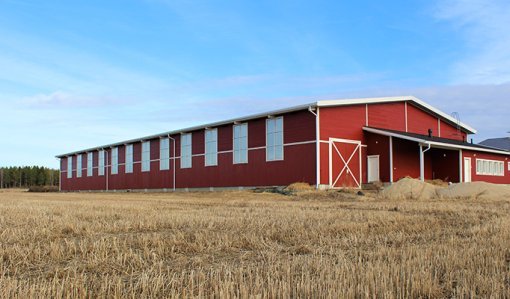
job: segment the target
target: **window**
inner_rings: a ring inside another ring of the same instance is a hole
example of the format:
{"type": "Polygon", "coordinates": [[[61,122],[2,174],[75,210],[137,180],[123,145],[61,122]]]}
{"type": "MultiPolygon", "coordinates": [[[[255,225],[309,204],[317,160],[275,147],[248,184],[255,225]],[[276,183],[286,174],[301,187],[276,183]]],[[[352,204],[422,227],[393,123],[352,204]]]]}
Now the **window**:
{"type": "Polygon", "coordinates": [[[508,171],[510,171],[510,162],[508,162],[508,171]]]}
{"type": "Polygon", "coordinates": [[[233,141],[234,145],[234,164],[244,163],[248,163],[247,148],[247,139],[248,141],[247,134],[247,124],[245,123],[243,124],[233,125],[234,137],[233,141]]]}
{"type": "Polygon", "coordinates": [[[72,178],[72,170],[73,172],[72,167],[73,161],[72,156],[68,156],[70,157],[67,157],[67,178],[72,178]]]}
{"type": "Polygon", "coordinates": [[[125,146],[125,173],[132,173],[133,171],[133,145],[131,144],[125,146]]]}
{"type": "Polygon", "coordinates": [[[502,161],[491,160],[481,159],[477,159],[476,168],[477,166],[476,173],[478,175],[500,176],[504,176],[504,162],[502,161]]]}
{"type": "Polygon", "coordinates": [[[99,152],[98,163],[98,174],[99,176],[103,176],[104,175],[105,161],[105,152],[104,150],[100,150],[99,152]]]}
{"type": "Polygon", "coordinates": [[[117,147],[113,147],[111,153],[111,174],[118,174],[118,149],[117,147]]]}
{"type": "Polygon", "coordinates": [[[160,170],[168,170],[170,165],[169,152],[169,147],[170,141],[169,143],[169,138],[164,138],[160,139],[160,170]]]}
{"type": "Polygon", "coordinates": [[[218,147],[217,133],[217,129],[209,129],[205,131],[205,166],[213,166],[217,165],[218,147]]]}
{"type": "Polygon", "coordinates": [[[277,117],[279,118],[267,119],[266,122],[266,160],[268,161],[283,160],[283,117],[277,117]]]}
{"type": "Polygon", "coordinates": [[[93,152],[89,152],[88,154],[87,152],[87,176],[92,176],[93,174],[93,152]]]}
{"type": "Polygon", "coordinates": [[[82,177],[82,156],[80,153],[78,156],[77,154],[77,158],[76,162],[77,160],[76,173],[76,177],[78,178],[82,177]]]}
{"type": "Polygon", "coordinates": [[[191,168],[192,166],[192,137],[191,133],[187,133],[189,134],[182,134],[181,137],[181,161],[180,159],[181,168],[191,168]]]}
{"type": "Polygon", "coordinates": [[[146,142],[142,142],[142,162],[141,169],[142,167],[142,172],[146,172],[150,171],[150,141],[144,141],[146,142]]]}

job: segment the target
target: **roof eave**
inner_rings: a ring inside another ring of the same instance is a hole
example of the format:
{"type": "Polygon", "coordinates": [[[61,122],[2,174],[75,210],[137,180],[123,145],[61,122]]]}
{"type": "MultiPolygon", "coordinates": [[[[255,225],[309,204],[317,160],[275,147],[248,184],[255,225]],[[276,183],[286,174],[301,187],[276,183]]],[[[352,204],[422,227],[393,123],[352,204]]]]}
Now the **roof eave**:
{"type": "Polygon", "coordinates": [[[363,127],[363,130],[369,132],[386,136],[389,136],[403,139],[416,142],[421,144],[428,145],[434,145],[437,147],[447,148],[454,149],[464,149],[468,150],[486,152],[499,154],[506,155],[510,155],[510,151],[506,151],[486,148],[473,147],[458,145],[450,144],[442,142],[433,141],[412,137],[396,133],[372,128],[368,127],[363,127]]]}
{"type": "Polygon", "coordinates": [[[328,100],[318,101],[317,104],[320,107],[328,107],[348,105],[370,104],[381,103],[401,102],[410,101],[415,103],[429,110],[443,118],[444,118],[453,123],[458,123],[460,127],[464,129],[467,133],[472,134],[476,134],[477,130],[470,126],[466,124],[461,122],[449,115],[434,107],[419,99],[414,96],[398,96],[394,97],[387,97],[365,98],[359,98],[336,100],[328,100]]]}
{"type": "Polygon", "coordinates": [[[104,145],[58,155],[54,156],[58,159],[69,156],[78,154],[83,153],[105,149],[121,145],[134,143],[142,140],[146,140],[159,138],[198,130],[203,129],[209,127],[216,127],[220,126],[259,118],[304,110],[311,108],[309,107],[316,108],[317,106],[317,102],[312,102],[314,103],[305,104],[291,107],[283,109],[274,110],[262,113],[254,114],[242,117],[225,120],[186,128],[178,130],[169,131],[156,134],[109,144],[104,145]]]}

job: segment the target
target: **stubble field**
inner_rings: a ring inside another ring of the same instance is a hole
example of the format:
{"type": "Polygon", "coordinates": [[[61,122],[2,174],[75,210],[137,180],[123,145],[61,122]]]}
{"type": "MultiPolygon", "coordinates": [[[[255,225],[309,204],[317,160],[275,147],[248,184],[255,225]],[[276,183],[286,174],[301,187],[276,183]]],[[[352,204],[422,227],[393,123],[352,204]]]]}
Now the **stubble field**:
{"type": "Polygon", "coordinates": [[[0,298],[55,297],[133,297],[251,297],[264,298],[287,297],[357,297],[398,298],[421,297],[481,297],[510,298],[510,200],[505,198],[489,200],[456,200],[398,201],[380,200],[372,196],[358,196],[347,193],[308,193],[296,196],[287,196],[269,193],[235,192],[156,194],[29,193],[4,189],[0,194],[0,298]]]}

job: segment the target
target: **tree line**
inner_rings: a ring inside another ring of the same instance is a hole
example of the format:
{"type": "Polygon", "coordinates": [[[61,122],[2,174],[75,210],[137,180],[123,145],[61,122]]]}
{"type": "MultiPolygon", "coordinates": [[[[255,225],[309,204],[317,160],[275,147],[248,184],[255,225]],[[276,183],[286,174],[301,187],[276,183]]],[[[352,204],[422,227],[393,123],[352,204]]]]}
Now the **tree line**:
{"type": "Polygon", "coordinates": [[[32,186],[59,186],[59,170],[36,166],[25,166],[23,167],[0,167],[0,188],[28,188],[32,186]]]}

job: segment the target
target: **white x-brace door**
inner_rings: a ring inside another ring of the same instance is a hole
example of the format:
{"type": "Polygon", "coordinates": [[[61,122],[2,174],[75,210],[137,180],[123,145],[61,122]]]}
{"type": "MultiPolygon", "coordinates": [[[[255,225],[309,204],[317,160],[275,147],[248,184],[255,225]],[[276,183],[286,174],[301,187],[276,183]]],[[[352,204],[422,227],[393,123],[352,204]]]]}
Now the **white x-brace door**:
{"type": "Polygon", "coordinates": [[[330,138],[329,141],[329,184],[330,188],[340,188],[344,186],[337,186],[337,184],[343,175],[352,177],[353,181],[357,185],[353,187],[361,188],[362,178],[362,159],[361,148],[362,146],[361,141],[357,140],[330,138]],[[346,144],[353,148],[352,152],[342,155],[342,151],[338,148],[346,144]],[[333,159],[335,156],[340,158],[340,172],[335,172],[333,159]],[[359,163],[354,163],[353,159],[357,154],[359,163]],[[356,170],[359,175],[356,175],[356,170]]]}

